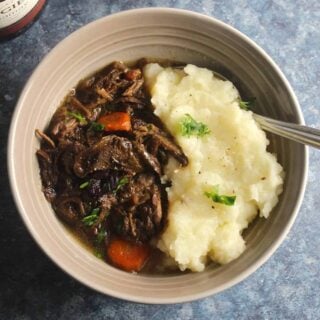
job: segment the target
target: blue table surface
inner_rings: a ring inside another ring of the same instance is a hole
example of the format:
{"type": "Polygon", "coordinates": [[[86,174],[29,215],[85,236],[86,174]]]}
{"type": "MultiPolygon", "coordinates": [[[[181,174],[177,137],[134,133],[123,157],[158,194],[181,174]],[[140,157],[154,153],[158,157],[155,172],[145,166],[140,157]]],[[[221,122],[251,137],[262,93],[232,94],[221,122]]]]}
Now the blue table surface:
{"type": "Polygon", "coordinates": [[[247,35],[265,49],[282,69],[295,91],[301,105],[306,122],[310,126],[320,128],[320,57],[320,0],[314,0],[215,0],[156,1],[150,0],[123,1],[83,0],[50,0],[38,21],[23,34],[12,40],[0,44],[0,170],[1,182],[0,205],[0,319],[184,319],[320,319],[320,223],[319,168],[320,152],[310,149],[310,166],[308,183],[303,203],[296,221],[286,240],[271,258],[258,270],[243,282],[219,294],[195,302],[172,305],[148,305],[132,303],[105,296],[85,287],[56,267],[37,246],[19,217],[9,187],[6,163],[6,152],[7,136],[11,118],[17,100],[24,84],[41,59],[61,40],[78,28],[100,17],[131,8],[158,6],[189,9],[217,18],[233,26],[247,35]]]}

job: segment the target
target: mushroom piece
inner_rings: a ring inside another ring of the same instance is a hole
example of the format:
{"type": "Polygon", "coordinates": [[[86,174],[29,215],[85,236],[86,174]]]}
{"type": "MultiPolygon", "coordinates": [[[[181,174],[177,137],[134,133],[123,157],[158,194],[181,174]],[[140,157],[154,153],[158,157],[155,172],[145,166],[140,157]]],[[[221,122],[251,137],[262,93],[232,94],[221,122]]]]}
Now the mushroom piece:
{"type": "Polygon", "coordinates": [[[78,153],[75,159],[74,168],[73,166],[74,172],[77,176],[82,178],[91,173],[110,169],[132,173],[140,172],[143,167],[137,155],[134,151],[131,141],[126,138],[113,135],[108,136],[105,136],[97,143],[78,153]]]}

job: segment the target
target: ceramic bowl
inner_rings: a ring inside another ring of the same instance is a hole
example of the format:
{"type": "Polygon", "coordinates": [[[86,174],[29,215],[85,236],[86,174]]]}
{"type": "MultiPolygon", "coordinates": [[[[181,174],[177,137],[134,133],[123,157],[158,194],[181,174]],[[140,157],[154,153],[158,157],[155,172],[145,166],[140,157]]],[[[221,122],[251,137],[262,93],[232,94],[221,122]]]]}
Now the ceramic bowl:
{"type": "Polygon", "coordinates": [[[257,112],[270,117],[302,124],[304,120],[296,98],[288,82],[280,70],[266,53],[251,40],[235,29],[213,18],[192,12],[182,10],[159,8],[147,8],[127,11],[112,15],[93,22],[73,33],[55,47],[39,65],[27,83],[23,91],[16,107],[10,131],[8,155],[9,172],[12,189],[17,206],[26,225],[33,237],[46,254],[62,269],[84,284],[98,291],[116,297],[137,302],[152,303],[178,303],[202,298],[221,291],[239,282],[251,274],[267,260],[281,243],[292,225],[299,209],[304,192],[307,172],[307,149],[303,146],[270,134],[270,150],[276,154],[286,173],[284,189],[279,202],[268,219],[257,219],[245,234],[247,249],[238,259],[226,265],[218,267],[208,267],[204,272],[162,276],[143,275],[126,273],[111,266],[98,259],[75,239],[59,221],[41,191],[41,184],[35,152],[40,145],[34,134],[35,128],[44,129],[48,123],[53,113],[70,89],[81,79],[114,60],[132,61],[142,57],[163,58],[207,67],[219,72],[234,82],[243,96],[253,96],[258,99],[257,112]]]}

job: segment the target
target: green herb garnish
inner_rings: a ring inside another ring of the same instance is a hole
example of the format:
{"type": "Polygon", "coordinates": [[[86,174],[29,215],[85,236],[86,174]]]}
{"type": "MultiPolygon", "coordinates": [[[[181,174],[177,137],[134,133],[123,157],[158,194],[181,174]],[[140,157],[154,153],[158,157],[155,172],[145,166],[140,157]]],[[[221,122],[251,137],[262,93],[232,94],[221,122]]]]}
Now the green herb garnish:
{"type": "Polygon", "coordinates": [[[98,233],[96,237],[96,242],[99,244],[104,240],[107,234],[106,230],[103,227],[98,233]]]}
{"type": "Polygon", "coordinates": [[[82,182],[84,183],[80,184],[79,188],[82,189],[86,188],[87,186],[88,188],[89,182],[90,181],[85,181],[87,182],[82,182]]]}
{"type": "Polygon", "coordinates": [[[115,194],[125,185],[128,184],[129,180],[128,177],[124,177],[122,178],[118,181],[118,182],[116,187],[114,191],[114,195],[115,194]]]}
{"type": "Polygon", "coordinates": [[[96,122],[92,121],[94,122],[91,122],[91,128],[95,131],[100,132],[104,130],[105,126],[103,124],[96,122]]]}
{"type": "Polygon", "coordinates": [[[85,225],[89,227],[91,226],[97,221],[100,210],[100,208],[94,208],[89,215],[85,216],[82,220],[82,221],[85,225]]]}
{"type": "Polygon", "coordinates": [[[188,137],[193,136],[202,137],[210,133],[208,126],[200,122],[198,122],[194,119],[188,114],[185,114],[185,116],[180,123],[181,132],[183,136],[187,136],[188,137]]]}
{"type": "Polygon", "coordinates": [[[239,100],[239,104],[240,108],[247,111],[251,109],[254,106],[255,102],[255,100],[257,99],[253,98],[246,101],[239,100]]]}
{"type": "Polygon", "coordinates": [[[95,250],[94,253],[95,256],[100,259],[103,259],[103,256],[101,252],[97,250],[95,250]]]}
{"type": "Polygon", "coordinates": [[[204,192],[205,196],[206,196],[212,200],[212,201],[230,206],[234,205],[236,198],[236,196],[219,195],[219,188],[220,187],[216,186],[212,188],[212,191],[208,192],[204,192]]]}
{"type": "Polygon", "coordinates": [[[98,215],[100,212],[100,208],[94,208],[91,212],[90,214],[93,215],[98,215]]]}
{"type": "Polygon", "coordinates": [[[67,113],[68,115],[73,117],[78,120],[80,124],[85,125],[87,124],[87,120],[86,119],[83,115],[78,112],[74,112],[68,111],[67,113]]]}

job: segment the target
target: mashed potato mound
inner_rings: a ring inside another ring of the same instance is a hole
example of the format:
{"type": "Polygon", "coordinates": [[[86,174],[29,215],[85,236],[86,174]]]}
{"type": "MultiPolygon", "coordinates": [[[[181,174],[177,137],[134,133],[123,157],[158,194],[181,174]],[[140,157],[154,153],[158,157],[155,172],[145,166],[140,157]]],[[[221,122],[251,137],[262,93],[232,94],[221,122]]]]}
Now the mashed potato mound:
{"type": "Polygon", "coordinates": [[[162,120],[173,134],[189,159],[189,165],[181,168],[174,159],[170,160],[165,170],[165,177],[172,182],[172,187],[167,189],[169,200],[168,225],[157,246],[176,260],[181,270],[202,271],[209,259],[221,264],[227,263],[238,257],[245,249],[245,243],[241,233],[257,215],[267,218],[270,212],[275,205],[282,190],[283,178],[283,169],[277,162],[275,156],[265,150],[269,142],[265,134],[254,120],[250,111],[242,110],[239,106],[239,93],[232,83],[215,78],[211,71],[188,64],[183,71],[170,68],[162,68],[158,63],[145,65],[144,75],[151,94],[155,112],[162,120]],[[183,136],[181,132],[181,122],[185,117],[187,113],[197,121],[207,125],[211,133],[202,137],[190,136],[183,136]],[[214,202],[203,193],[212,190],[212,186],[219,186],[219,194],[236,196],[235,204],[231,206],[214,202]]]}

